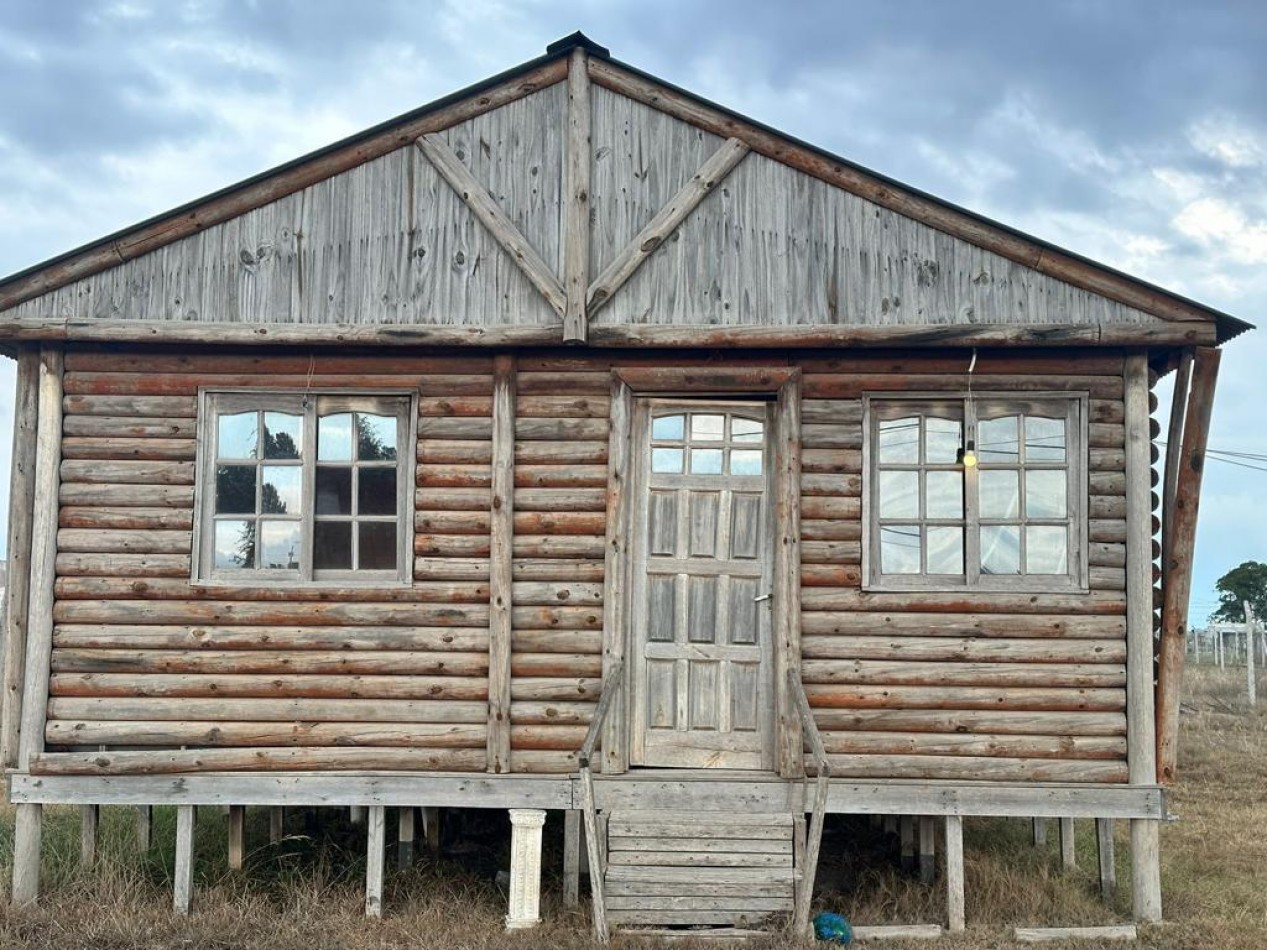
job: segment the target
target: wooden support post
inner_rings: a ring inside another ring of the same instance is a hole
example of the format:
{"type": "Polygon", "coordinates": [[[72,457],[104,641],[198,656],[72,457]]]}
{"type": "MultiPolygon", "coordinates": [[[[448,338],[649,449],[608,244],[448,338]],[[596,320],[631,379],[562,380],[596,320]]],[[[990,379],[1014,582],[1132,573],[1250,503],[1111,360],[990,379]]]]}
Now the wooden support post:
{"type": "MultiPolygon", "coordinates": [[[[1173,499],[1174,522],[1167,534],[1168,551],[1162,565],[1163,579],[1162,624],[1157,666],[1156,705],[1156,781],[1167,783],[1174,779],[1177,755],[1179,703],[1197,521],[1207,441],[1221,354],[1217,349],[1201,347],[1195,350],[1191,383],[1184,423],[1182,452],[1179,459],[1173,499]]],[[[1128,494],[1133,487],[1128,456],[1128,494]]],[[[1152,608],[1150,598],[1148,612],[1151,627],[1152,608]]],[[[1151,551],[1149,582],[1151,599],[1151,551]]],[[[1128,550],[1128,571],[1132,567],[1128,550]]],[[[1128,428],[1130,420],[1128,392],[1128,428]]]]}
{"type": "Polygon", "coordinates": [[[1161,562],[1163,566],[1170,562],[1173,546],[1173,534],[1175,510],[1176,485],[1181,455],[1185,412],[1194,357],[1190,347],[1184,351],[1175,375],[1169,419],[1162,486],[1162,503],[1161,510],[1162,530],[1161,547],[1162,553],[1161,562]]]}
{"type": "Polygon", "coordinates": [[[269,808],[269,836],[270,844],[275,845],[281,842],[284,836],[284,827],[285,809],[281,806],[273,806],[269,808]]]}
{"type": "Polygon", "coordinates": [[[1247,601],[1243,601],[1243,608],[1245,619],[1246,658],[1247,678],[1247,698],[1250,708],[1256,707],[1256,688],[1254,632],[1255,616],[1251,604],[1247,601]]]}
{"type": "Polygon", "coordinates": [[[564,812],[563,896],[563,905],[568,908],[578,907],[579,902],[579,891],[581,840],[581,812],[576,809],[569,809],[564,812]]]}
{"type": "Polygon", "coordinates": [[[100,806],[95,804],[81,806],[81,867],[88,868],[93,867],[96,862],[98,843],[100,816],[100,806]]]}
{"type": "Polygon", "coordinates": [[[408,806],[398,808],[398,844],[397,865],[399,870],[405,870],[412,866],[414,858],[415,846],[415,822],[416,812],[414,807],[408,806]]]}
{"type": "Polygon", "coordinates": [[[190,911],[192,899],[194,852],[195,806],[181,804],[177,809],[177,817],[175,851],[175,863],[173,881],[173,903],[175,912],[180,915],[186,915],[190,911]]]}
{"type": "Polygon", "coordinates": [[[776,758],[779,775],[786,779],[802,778],[805,774],[802,724],[788,680],[789,671],[801,671],[801,561],[800,548],[801,526],[801,433],[802,381],[799,369],[795,369],[777,392],[774,421],[776,434],[773,456],[776,461],[774,493],[775,529],[778,538],[773,568],[774,650],[776,713],[776,758]]]}
{"type": "Polygon", "coordinates": [[[1047,843],[1047,831],[1048,823],[1046,818],[1037,817],[1032,820],[1033,842],[1036,847],[1045,847],[1047,843]]]}
{"type": "MultiPolygon", "coordinates": [[[[633,471],[630,445],[634,398],[632,388],[618,377],[613,376],[610,400],[605,551],[604,564],[606,580],[603,607],[603,649],[602,672],[605,677],[617,663],[623,663],[626,634],[626,624],[631,510],[633,506],[632,486],[627,482],[633,471]]],[[[627,756],[628,688],[622,688],[614,698],[612,709],[603,726],[600,747],[603,775],[622,774],[628,768],[627,756]]],[[[626,667],[626,687],[629,682],[629,667],[626,667]]],[[[597,872],[591,865],[591,875],[597,872]]]]}
{"type": "Polygon", "coordinates": [[[566,308],[563,325],[563,342],[585,342],[587,335],[587,303],[590,263],[590,200],[592,157],[591,136],[592,112],[587,53],[582,49],[574,49],[570,56],[568,68],[568,118],[565,178],[566,209],[563,263],[566,308]]]}
{"type": "MultiPolygon", "coordinates": [[[[812,895],[806,894],[805,890],[808,884],[805,872],[807,864],[807,820],[801,815],[797,815],[793,820],[794,907],[799,909],[811,899],[812,895]]],[[[793,915],[793,921],[799,921],[800,913],[797,909],[793,915]]]]}
{"type": "Polygon", "coordinates": [[[37,804],[17,804],[15,812],[14,849],[12,879],[12,902],[15,909],[30,905],[38,899],[40,884],[40,866],[42,830],[42,806],[37,804]]]}
{"type": "Polygon", "coordinates": [[[916,870],[917,856],[916,831],[916,821],[914,817],[903,815],[899,821],[900,853],[900,867],[903,873],[912,873],[916,870]]]}
{"type": "Polygon", "coordinates": [[[230,870],[239,871],[244,867],[245,845],[245,824],[246,810],[244,806],[234,805],[229,807],[227,836],[228,840],[228,866],[230,870]]]}
{"type": "Polygon", "coordinates": [[[964,896],[965,876],[962,825],[963,818],[958,815],[948,815],[945,819],[945,851],[946,875],[948,930],[952,932],[962,932],[965,928],[965,907],[964,896]]]}
{"type": "Polygon", "coordinates": [[[148,852],[152,846],[153,806],[145,805],[137,807],[136,817],[137,821],[136,828],[136,839],[138,851],[148,852]]]}
{"type": "Polygon", "coordinates": [[[422,812],[424,832],[427,848],[433,855],[438,856],[441,849],[441,810],[437,807],[423,807],[422,812]]]}
{"type": "Polygon", "coordinates": [[[367,811],[366,806],[349,806],[349,820],[351,824],[356,825],[363,824],[366,820],[367,811]]]}
{"type": "MultiPolygon", "coordinates": [[[[1157,781],[1157,732],[1155,728],[1153,677],[1154,672],[1153,605],[1150,478],[1151,469],[1148,366],[1144,354],[1128,356],[1124,373],[1125,403],[1125,458],[1127,498],[1127,703],[1128,775],[1131,785],[1152,784],[1157,781]]],[[[1131,826],[1132,888],[1133,911],[1137,920],[1153,922],[1161,919],[1159,828],[1156,819],[1132,819],[1131,826]]],[[[1180,545],[1182,534],[1177,521],[1174,544],[1191,552],[1191,545],[1180,545]]]]}
{"type": "Polygon", "coordinates": [[[1114,829],[1113,818],[1096,818],[1098,864],[1102,899],[1107,903],[1111,903],[1116,890],[1116,879],[1114,829]]]}
{"type": "Polygon", "coordinates": [[[7,583],[5,601],[2,657],[4,662],[3,695],[0,701],[0,766],[11,769],[17,765],[29,615],[30,573],[35,490],[40,364],[39,348],[23,345],[18,358],[9,506],[7,583]]]}
{"type": "Polygon", "coordinates": [[[1059,818],[1059,833],[1062,868],[1066,871],[1074,870],[1077,866],[1076,849],[1076,840],[1074,818],[1059,818]]]}
{"type": "Polygon", "coordinates": [[[919,874],[921,882],[926,885],[931,885],[935,878],[935,835],[936,819],[932,816],[920,816],[918,820],[919,852],[919,874]]]}
{"type": "Polygon", "coordinates": [[[516,399],[516,365],[514,355],[500,354],[494,358],[494,387],[492,413],[491,507],[489,605],[489,650],[487,748],[487,768],[489,772],[502,774],[511,772],[511,649],[513,601],[512,592],[512,553],[514,534],[514,454],[516,399]]]}
{"type": "Polygon", "coordinates": [[[382,916],[382,900],[385,853],[385,806],[370,806],[368,810],[367,823],[367,855],[365,909],[366,916],[378,918],[382,916]]]}

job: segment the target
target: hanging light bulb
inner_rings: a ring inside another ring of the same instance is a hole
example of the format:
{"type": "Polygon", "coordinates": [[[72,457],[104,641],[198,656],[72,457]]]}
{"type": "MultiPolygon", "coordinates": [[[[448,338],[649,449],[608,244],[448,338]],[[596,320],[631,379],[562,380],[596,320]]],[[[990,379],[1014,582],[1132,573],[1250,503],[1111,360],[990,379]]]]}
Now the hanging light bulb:
{"type": "Polygon", "coordinates": [[[965,446],[960,447],[957,453],[957,457],[956,462],[966,468],[974,468],[978,463],[978,459],[975,450],[975,446],[973,440],[968,440],[965,446]]]}

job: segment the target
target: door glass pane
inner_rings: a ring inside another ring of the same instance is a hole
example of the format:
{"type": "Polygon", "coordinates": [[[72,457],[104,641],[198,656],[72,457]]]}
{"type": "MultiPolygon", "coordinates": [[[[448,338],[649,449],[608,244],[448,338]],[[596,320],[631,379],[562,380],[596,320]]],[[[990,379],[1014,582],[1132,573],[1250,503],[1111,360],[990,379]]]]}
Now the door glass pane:
{"type": "Polygon", "coordinates": [[[1064,470],[1031,470],[1026,470],[1026,496],[1025,505],[1027,518],[1065,518],[1067,513],[1066,492],[1066,474],[1064,470]]]}
{"type": "Polygon", "coordinates": [[[358,568],[364,570],[395,570],[397,563],[396,526],[394,522],[361,522],[359,526],[358,568]]]}
{"type": "Polygon", "coordinates": [[[746,419],[738,417],[732,417],[732,441],[739,442],[760,442],[763,438],[763,423],[759,421],[746,419]]]}
{"type": "Polygon", "coordinates": [[[918,574],[920,570],[921,551],[920,530],[918,524],[908,526],[885,526],[880,529],[880,543],[881,571],[886,574],[918,574]]]}
{"type": "Polygon", "coordinates": [[[320,515],[352,515],[351,492],[352,476],[350,468],[322,466],[316,469],[315,514],[320,515]]]}
{"type": "Polygon", "coordinates": [[[301,514],[301,495],[302,469],[298,466],[263,466],[261,476],[261,512],[267,514],[301,514]]]}
{"type": "Polygon", "coordinates": [[[298,415],[274,412],[265,412],[264,417],[264,459],[300,459],[302,452],[302,417],[298,415]]]}
{"type": "Polygon", "coordinates": [[[681,440],[684,436],[684,416],[680,415],[658,416],[652,423],[652,439],[657,440],[681,440]]]}
{"type": "Polygon", "coordinates": [[[879,422],[879,462],[884,463],[917,463],[919,459],[919,444],[920,422],[919,417],[910,417],[892,420],[883,420],[879,422]]]}
{"type": "Polygon", "coordinates": [[[348,413],[321,416],[318,421],[318,461],[352,461],[352,415],[348,413]]]}
{"type": "Polygon", "coordinates": [[[1015,525],[981,526],[981,548],[982,573],[993,575],[1015,575],[1020,573],[1020,527],[1015,525]]]}
{"type": "Polygon", "coordinates": [[[1019,517],[1019,479],[1017,470],[982,470],[979,474],[980,498],[979,504],[981,517],[988,519],[1009,519],[1019,517]]]}
{"type": "Polygon", "coordinates": [[[722,449],[691,449],[691,473],[696,474],[720,474],[722,470],[722,449]]]}
{"type": "Polygon", "coordinates": [[[223,465],[217,467],[215,510],[216,514],[255,514],[256,486],[256,470],[254,466],[223,465]]]}
{"type": "Polygon", "coordinates": [[[1066,443],[1065,420],[1061,419],[1034,417],[1025,417],[1025,453],[1027,461],[1052,461],[1061,462],[1065,460],[1066,443]]]}
{"type": "Polygon", "coordinates": [[[325,570],[352,569],[351,541],[352,522],[339,522],[317,521],[314,527],[314,570],[325,570]]]}
{"type": "Polygon", "coordinates": [[[731,454],[731,473],[737,475],[760,475],[762,471],[762,451],[747,449],[732,449],[731,454]]]}
{"type": "Polygon", "coordinates": [[[224,459],[252,459],[257,457],[257,413],[253,411],[244,413],[220,415],[217,424],[217,457],[224,459]]]}
{"type": "Polygon", "coordinates": [[[395,417],[362,414],[357,414],[358,428],[358,458],[363,461],[395,461],[397,456],[396,441],[397,426],[395,417]]]}
{"type": "Polygon", "coordinates": [[[396,472],[394,468],[363,468],[358,470],[358,515],[394,515],[396,511],[397,491],[396,472]]]}
{"type": "Polygon", "coordinates": [[[681,474],[683,467],[683,450],[675,448],[653,448],[652,453],[652,472],[666,474],[681,474]]]}
{"type": "Polygon", "coordinates": [[[724,415],[699,414],[691,416],[691,437],[693,441],[721,441],[724,436],[724,415]]]}
{"type": "Polygon", "coordinates": [[[223,520],[215,522],[214,541],[214,568],[219,570],[253,568],[255,558],[255,521],[223,520]]]}
{"type": "Polygon", "coordinates": [[[881,471],[879,476],[880,486],[880,498],[879,513],[881,518],[919,518],[919,473],[912,471],[881,471]]]}
{"type": "Polygon", "coordinates": [[[293,521],[263,520],[259,523],[260,539],[259,552],[261,569],[298,570],[301,551],[301,523],[293,521]]]}
{"type": "Polygon", "coordinates": [[[934,519],[958,519],[963,517],[963,474],[957,471],[931,471],[926,473],[926,496],[925,503],[926,517],[934,519]]]}
{"type": "Polygon", "coordinates": [[[963,529],[959,527],[929,526],[927,530],[927,573],[942,575],[962,575],[964,570],[963,539],[963,529]]]}
{"type": "Polygon", "coordinates": [[[1062,526],[1027,526],[1026,531],[1026,572],[1032,574],[1068,574],[1067,553],[1067,529],[1062,526]]]}
{"type": "Polygon", "coordinates": [[[927,416],[924,421],[925,425],[925,462],[929,464],[952,464],[956,462],[958,450],[961,446],[961,421],[927,416]]]}
{"type": "Polygon", "coordinates": [[[1018,416],[1006,416],[996,419],[981,421],[978,426],[978,437],[976,447],[980,461],[987,463],[992,462],[1015,462],[1019,461],[1018,416]]]}

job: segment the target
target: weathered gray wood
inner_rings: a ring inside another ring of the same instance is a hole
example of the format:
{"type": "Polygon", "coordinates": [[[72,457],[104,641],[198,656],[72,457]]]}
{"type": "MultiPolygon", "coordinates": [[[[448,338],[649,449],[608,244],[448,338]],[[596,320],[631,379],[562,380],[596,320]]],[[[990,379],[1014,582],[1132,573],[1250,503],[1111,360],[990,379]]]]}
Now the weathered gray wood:
{"type": "Polygon", "coordinates": [[[497,202],[460,161],[439,133],[427,133],[417,139],[417,145],[434,167],[489,232],[500,247],[514,262],[560,317],[564,317],[567,307],[566,292],[556,276],[550,270],[537,251],[509,219],[497,202]]]}
{"type": "Polygon", "coordinates": [[[774,612],[774,650],[776,697],[776,743],[779,775],[793,779],[804,774],[801,720],[796,707],[797,700],[790,688],[788,675],[799,676],[801,665],[801,583],[799,546],[801,534],[800,482],[801,478],[801,419],[802,393],[801,376],[798,369],[779,387],[775,409],[775,459],[774,518],[777,541],[774,566],[773,598],[774,612]]]}
{"type": "Polygon", "coordinates": [[[94,804],[81,806],[81,845],[80,862],[82,867],[89,868],[95,864],[97,855],[100,818],[100,806],[94,804]]]}
{"type": "Polygon", "coordinates": [[[934,881],[936,869],[935,852],[935,837],[936,819],[931,816],[918,816],[918,857],[919,877],[922,884],[931,885],[934,881]]]}
{"type": "Polygon", "coordinates": [[[488,770],[497,774],[511,771],[510,706],[511,668],[511,638],[514,601],[512,570],[514,527],[514,436],[516,393],[516,372],[514,356],[498,355],[495,361],[493,419],[492,498],[491,513],[488,737],[488,770]]]}
{"type": "Polygon", "coordinates": [[[274,806],[269,808],[269,843],[275,845],[281,842],[284,835],[285,809],[279,806],[274,806]]]}
{"type": "Polygon", "coordinates": [[[1137,940],[1137,929],[1135,925],[1108,925],[1104,926],[1053,928],[1015,928],[1014,935],[1018,943],[1033,943],[1063,940],[1096,941],[1119,940],[1137,940]]]}
{"type": "Polygon", "coordinates": [[[1047,833],[1048,819],[1039,817],[1032,818],[1032,832],[1033,842],[1036,847],[1041,847],[1045,848],[1047,843],[1047,833]]]}
{"type": "Polygon", "coordinates": [[[416,809],[412,807],[405,807],[397,809],[398,825],[397,865],[400,870],[408,869],[413,864],[415,847],[415,829],[416,809]]]}
{"type": "Polygon", "coordinates": [[[1061,818],[1058,823],[1062,869],[1066,871],[1074,870],[1077,866],[1076,849],[1076,840],[1074,818],[1061,818]]]}
{"type": "Polygon", "coordinates": [[[591,94],[586,51],[576,48],[569,57],[567,81],[568,92],[565,170],[565,220],[563,267],[563,280],[566,297],[563,332],[563,342],[585,342],[588,322],[587,302],[590,264],[590,202],[592,155],[591,137],[592,113],[591,94]]]}
{"type": "MultiPolygon", "coordinates": [[[[441,818],[442,812],[440,808],[435,806],[422,807],[422,814],[425,840],[428,851],[433,855],[439,856],[441,848],[441,818]]],[[[498,784],[504,784],[506,779],[502,779],[498,784]]],[[[434,800],[436,795],[432,794],[429,799],[434,800]]],[[[525,796],[521,795],[519,800],[524,800],[525,796]]]]}
{"type": "Polygon", "coordinates": [[[38,425],[34,487],[35,499],[32,527],[28,614],[18,764],[20,769],[28,769],[32,758],[42,752],[49,683],[57,541],[57,505],[60,452],[63,354],[61,350],[46,347],[40,353],[38,425]]]}
{"type": "Polygon", "coordinates": [[[958,815],[947,815],[944,822],[945,844],[945,861],[948,925],[947,929],[952,933],[961,932],[965,929],[964,887],[965,883],[963,843],[962,817],[958,815]]]}
{"type": "Polygon", "coordinates": [[[15,810],[15,819],[13,844],[12,891],[12,903],[15,908],[27,907],[39,898],[42,831],[42,806],[38,804],[18,804],[15,810]]]}
{"type": "Polygon", "coordinates": [[[936,924],[920,925],[882,925],[878,926],[856,925],[852,928],[854,940],[859,942],[893,940],[917,940],[936,939],[942,936],[943,928],[936,924]]]}
{"type": "Polygon", "coordinates": [[[382,916],[382,896],[385,854],[385,810],[383,806],[370,806],[368,810],[367,825],[367,843],[365,916],[377,918],[382,916]]]}
{"type": "Polygon", "coordinates": [[[1113,819],[1109,818],[1096,818],[1098,866],[1102,901],[1111,904],[1116,893],[1116,869],[1113,819]]]}
{"type": "Polygon", "coordinates": [[[234,805],[229,807],[227,839],[228,843],[228,866],[230,870],[239,871],[243,869],[245,854],[245,827],[246,813],[245,806],[234,805]]]}
{"type": "Polygon", "coordinates": [[[578,810],[569,809],[564,812],[565,825],[564,831],[563,876],[563,901],[565,907],[576,907],[579,902],[579,891],[582,813],[578,810]]]}
{"type": "Polygon", "coordinates": [[[193,884],[194,854],[195,805],[178,805],[175,846],[175,860],[173,878],[173,904],[175,913],[179,915],[187,915],[191,909],[193,884]]]}
{"type": "Polygon", "coordinates": [[[4,662],[3,695],[0,699],[0,766],[11,768],[17,765],[25,674],[35,494],[39,397],[40,355],[37,347],[23,346],[18,357],[14,408],[7,547],[7,577],[3,615],[4,631],[0,657],[4,662]]]}
{"type": "Polygon", "coordinates": [[[716,151],[637,235],[601,272],[590,287],[588,297],[589,308],[592,313],[609,301],[641,266],[748,153],[748,146],[732,137],[716,151]]]}
{"type": "MultiPolygon", "coordinates": [[[[136,839],[137,849],[143,853],[148,852],[152,846],[153,808],[150,804],[140,804],[136,810],[136,839]]],[[[148,800],[143,793],[132,800],[148,800]]]]}
{"type": "MultiPolygon", "coordinates": [[[[603,668],[605,673],[618,666],[623,668],[627,635],[630,558],[630,530],[634,500],[633,496],[631,446],[634,393],[627,383],[614,375],[611,380],[606,529],[604,548],[603,641],[603,668]]],[[[602,771],[609,776],[625,771],[628,766],[629,689],[625,688],[616,701],[616,712],[608,718],[602,737],[602,771]]]]}
{"type": "MultiPolygon", "coordinates": [[[[1153,783],[1158,779],[1157,736],[1155,728],[1151,527],[1152,514],[1148,488],[1151,465],[1147,363],[1143,355],[1128,356],[1125,371],[1126,449],[1128,498],[1127,537],[1128,601],[1128,710],[1129,778],[1132,783],[1153,783]]],[[[1136,921],[1153,922],[1162,919],[1161,899],[1159,829],[1157,821],[1135,819],[1131,825],[1132,905],[1136,921]]]]}
{"type": "Polygon", "coordinates": [[[1162,489],[1161,517],[1162,521],[1161,562],[1164,566],[1171,561],[1177,482],[1180,461],[1182,454],[1183,430],[1194,355],[1192,349],[1186,349],[1182,354],[1175,374],[1169,418],[1162,489]]]}

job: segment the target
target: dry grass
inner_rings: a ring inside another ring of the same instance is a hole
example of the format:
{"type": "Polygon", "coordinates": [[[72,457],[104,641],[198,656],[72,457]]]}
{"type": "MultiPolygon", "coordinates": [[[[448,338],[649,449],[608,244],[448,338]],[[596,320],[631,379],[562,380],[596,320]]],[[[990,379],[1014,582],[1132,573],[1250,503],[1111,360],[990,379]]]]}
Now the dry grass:
{"type": "MultiPolygon", "coordinates": [[[[251,812],[247,838],[254,847],[242,874],[225,870],[225,822],[218,809],[201,809],[197,831],[196,905],[189,919],[174,918],[169,909],[173,814],[161,809],[156,813],[155,848],[148,856],[136,853],[130,809],[104,810],[100,862],[91,872],[78,868],[78,810],[58,807],[47,812],[44,866],[45,896],[37,907],[19,914],[0,909],[0,948],[263,948],[269,950],[428,948],[592,948],[586,912],[566,912],[559,903],[561,831],[555,816],[546,838],[545,925],[532,933],[507,935],[501,926],[506,902],[493,877],[507,859],[508,824],[500,813],[472,814],[461,843],[438,862],[425,857],[409,872],[388,874],[383,921],[367,921],[362,915],[364,865],[362,832],[333,811],[325,813],[323,827],[305,829],[299,816],[293,817],[283,846],[267,846],[266,814],[251,812]]],[[[1182,819],[1162,829],[1165,926],[1142,931],[1139,946],[1176,950],[1267,948],[1267,840],[1258,829],[1267,818],[1267,702],[1254,712],[1244,706],[1243,671],[1193,670],[1184,714],[1181,780],[1170,796],[1170,808],[1182,819]]],[[[1076,926],[1129,920],[1129,861],[1126,823],[1118,822],[1118,896],[1111,908],[1099,901],[1092,822],[1079,822],[1078,871],[1061,874],[1054,825],[1047,850],[1033,848],[1028,821],[971,819],[966,824],[968,932],[935,945],[960,950],[1008,947],[1013,926],[1076,926]]],[[[935,922],[945,917],[941,887],[925,887],[896,869],[894,843],[866,820],[837,817],[829,826],[816,907],[838,911],[860,924],[935,922]]],[[[10,865],[12,810],[0,811],[0,865],[10,865]]],[[[775,934],[763,946],[786,947],[795,942],[775,934]]]]}

